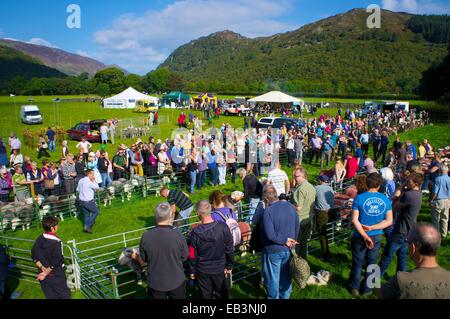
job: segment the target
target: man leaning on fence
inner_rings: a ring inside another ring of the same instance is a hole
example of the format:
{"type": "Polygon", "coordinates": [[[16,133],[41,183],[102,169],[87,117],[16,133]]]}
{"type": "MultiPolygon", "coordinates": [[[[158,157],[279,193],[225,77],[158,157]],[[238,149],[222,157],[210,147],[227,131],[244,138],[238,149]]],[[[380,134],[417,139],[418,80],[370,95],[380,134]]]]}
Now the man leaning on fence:
{"type": "Polygon", "coordinates": [[[149,230],[142,236],[140,244],[140,254],[133,253],[132,258],[138,261],[142,266],[147,262],[147,268],[148,294],[151,299],[185,299],[186,295],[185,276],[183,263],[187,261],[189,252],[186,240],[181,232],[173,228],[173,214],[169,203],[161,203],[155,209],[155,215],[156,227],[149,230]]]}
{"type": "Polygon", "coordinates": [[[39,270],[37,278],[45,295],[46,299],[70,299],[71,295],[70,290],[67,286],[65,272],[64,257],[62,253],[62,243],[56,234],[59,228],[58,219],[53,216],[48,216],[43,218],[42,225],[45,232],[36,239],[31,252],[33,262],[35,263],[39,270]]]}

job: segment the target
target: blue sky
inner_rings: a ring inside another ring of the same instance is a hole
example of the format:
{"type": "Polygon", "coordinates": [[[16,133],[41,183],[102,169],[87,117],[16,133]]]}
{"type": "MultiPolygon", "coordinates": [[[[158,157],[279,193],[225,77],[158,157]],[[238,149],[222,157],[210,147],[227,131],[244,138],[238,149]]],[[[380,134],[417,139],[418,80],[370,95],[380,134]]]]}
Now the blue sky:
{"type": "Polygon", "coordinates": [[[0,37],[9,38],[57,47],[64,50],[92,57],[108,64],[117,64],[131,72],[144,74],[158,66],[177,47],[201,36],[228,29],[249,37],[264,36],[296,29],[305,24],[358,7],[362,8],[374,3],[386,9],[423,14],[450,14],[450,0],[362,0],[358,1],[350,0],[342,1],[328,0],[163,0],[3,0],[0,3],[0,37]],[[81,7],[81,29],[69,29],[66,25],[68,14],[65,9],[73,2],[81,7]]]}

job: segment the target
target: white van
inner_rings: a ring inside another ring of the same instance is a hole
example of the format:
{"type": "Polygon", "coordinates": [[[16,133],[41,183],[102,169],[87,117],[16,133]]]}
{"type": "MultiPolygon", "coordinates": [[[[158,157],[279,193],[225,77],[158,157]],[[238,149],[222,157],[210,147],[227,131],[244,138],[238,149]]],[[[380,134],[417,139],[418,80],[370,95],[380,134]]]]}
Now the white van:
{"type": "Polygon", "coordinates": [[[38,107],[39,106],[33,105],[24,105],[26,106],[21,106],[21,117],[22,123],[27,124],[42,124],[43,122],[42,116],[38,107]]]}

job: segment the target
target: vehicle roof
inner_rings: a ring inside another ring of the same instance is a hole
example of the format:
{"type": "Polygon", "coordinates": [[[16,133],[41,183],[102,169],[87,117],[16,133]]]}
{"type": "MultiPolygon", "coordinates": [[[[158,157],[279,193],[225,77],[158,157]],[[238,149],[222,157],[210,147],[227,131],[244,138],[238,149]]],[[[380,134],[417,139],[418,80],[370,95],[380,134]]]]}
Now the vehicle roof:
{"type": "Polygon", "coordinates": [[[24,105],[20,107],[23,109],[30,110],[39,110],[38,106],[34,105],[24,105]]]}
{"type": "Polygon", "coordinates": [[[77,125],[80,124],[96,124],[105,123],[108,121],[105,119],[96,119],[98,120],[83,121],[78,123],[77,125]]]}

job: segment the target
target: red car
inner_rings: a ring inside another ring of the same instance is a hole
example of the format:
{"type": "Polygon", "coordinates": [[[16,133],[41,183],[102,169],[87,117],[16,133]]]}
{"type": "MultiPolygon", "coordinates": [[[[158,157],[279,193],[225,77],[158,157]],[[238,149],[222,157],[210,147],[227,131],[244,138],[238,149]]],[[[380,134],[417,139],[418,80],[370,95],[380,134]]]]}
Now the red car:
{"type": "Polygon", "coordinates": [[[101,120],[94,120],[86,122],[78,123],[72,128],[67,131],[69,138],[73,140],[81,140],[83,136],[87,141],[92,142],[101,142],[101,137],[99,131],[101,125],[107,122],[107,120],[99,119],[101,120]]]}

